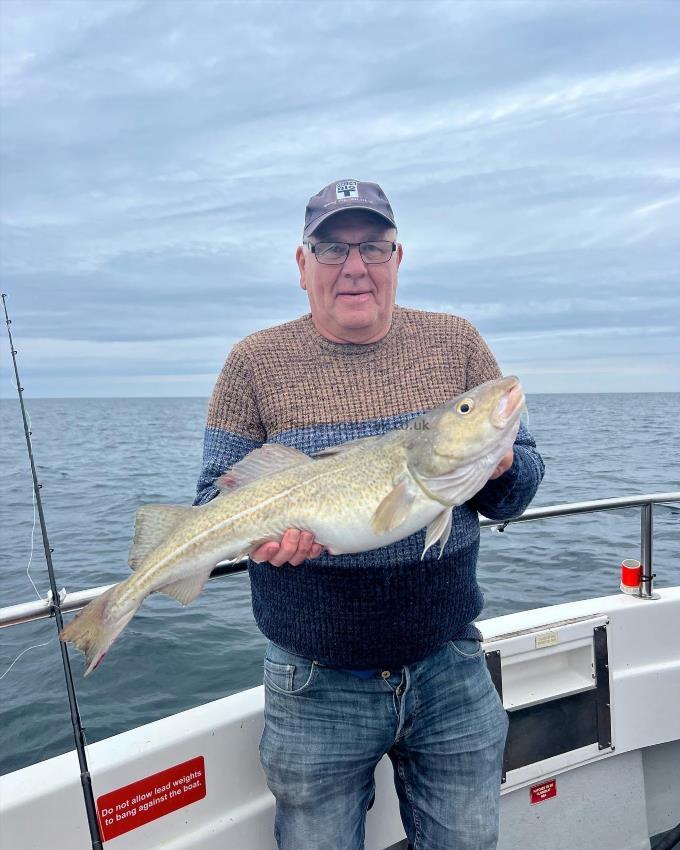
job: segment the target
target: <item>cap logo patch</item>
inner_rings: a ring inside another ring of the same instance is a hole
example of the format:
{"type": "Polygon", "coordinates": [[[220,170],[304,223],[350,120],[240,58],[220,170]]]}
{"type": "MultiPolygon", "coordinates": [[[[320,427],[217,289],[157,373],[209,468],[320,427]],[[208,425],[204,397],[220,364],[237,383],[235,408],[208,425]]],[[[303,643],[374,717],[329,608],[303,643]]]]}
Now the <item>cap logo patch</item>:
{"type": "Polygon", "coordinates": [[[347,180],[336,183],[336,196],[337,200],[352,198],[358,198],[357,180],[347,180]]]}

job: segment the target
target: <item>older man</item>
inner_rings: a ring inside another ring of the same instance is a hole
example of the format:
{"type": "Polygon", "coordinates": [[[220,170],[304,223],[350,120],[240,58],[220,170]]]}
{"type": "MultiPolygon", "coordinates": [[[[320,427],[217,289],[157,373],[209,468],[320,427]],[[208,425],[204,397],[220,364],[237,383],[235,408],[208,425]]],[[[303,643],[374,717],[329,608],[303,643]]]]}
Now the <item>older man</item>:
{"type": "MultiPolygon", "coordinates": [[[[530,434],[522,427],[513,447],[473,500],[454,510],[452,532],[441,559],[430,549],[421,563],[424,532],[368,553],[332,557],[303,529],[287,529],[281,540],[264,543],[251,554],[250,572],[254,617],[269,642],[265,658],[265,727],[260,747],[263,767],[277,803],[275,833],[280,850],[359,850],[363,847],[365,815],[373,796],[375,766],[385,753],[391,758],[404,828],[413,850],[492,850],[497,842],[500,778],[507,719],[487,671],[475,621],[484,603],[475,576],[479,539],[478,511],[497,520],[517,515],[527,507],[543,475],[543,465],[530,434]]],[[[311,314],[249,336],[233,348],[217,382],[210,405],[197,504],[216,496],[213,480],[264,441],[281,442],[311,454],[336,443],[385,432],[483,382],[501,376],[495,359],[473,325],[459,317],[404,308],[394,304],[402,252],[390,203],[377,184],[348,180],[331,183],[308,201],[302,244],[296,253],[302,287],[308,294],[311,314]]]]}

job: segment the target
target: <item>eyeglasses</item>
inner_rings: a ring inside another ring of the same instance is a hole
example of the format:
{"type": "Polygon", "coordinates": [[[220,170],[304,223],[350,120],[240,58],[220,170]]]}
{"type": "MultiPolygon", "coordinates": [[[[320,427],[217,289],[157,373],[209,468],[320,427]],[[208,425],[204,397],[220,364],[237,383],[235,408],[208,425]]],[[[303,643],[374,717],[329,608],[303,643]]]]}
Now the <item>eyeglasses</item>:
{"type": "Polygon", "coordinates": [[[332,265],[344,263],[352,246],[358,246],[361,258],[367,264],[387,263],[396,249],[396,243],[385,240],[373,240],[356,243],[336,242],[330,242],[306,243],[309,249],[315,256],[319,263],[332,265]]]}

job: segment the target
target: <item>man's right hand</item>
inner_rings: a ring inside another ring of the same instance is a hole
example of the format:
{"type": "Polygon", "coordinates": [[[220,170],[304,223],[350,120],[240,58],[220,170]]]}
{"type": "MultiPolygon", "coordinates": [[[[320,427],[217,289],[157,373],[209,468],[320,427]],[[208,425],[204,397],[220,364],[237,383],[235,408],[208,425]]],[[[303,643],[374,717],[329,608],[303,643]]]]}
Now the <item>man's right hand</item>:
{"type": "Polygon", "coordinates": [[[293,566],[298,566],[306,559],[319,557],[324,547],[315,542],[312,533],[306,531],[302,532],[298,529],[288,528],[280,541],[269,541],[262,544],[250,553],[250,557],[254,562],[259,563],[266,561],[275,566],[281,566],[287,563],[293,566]]]}

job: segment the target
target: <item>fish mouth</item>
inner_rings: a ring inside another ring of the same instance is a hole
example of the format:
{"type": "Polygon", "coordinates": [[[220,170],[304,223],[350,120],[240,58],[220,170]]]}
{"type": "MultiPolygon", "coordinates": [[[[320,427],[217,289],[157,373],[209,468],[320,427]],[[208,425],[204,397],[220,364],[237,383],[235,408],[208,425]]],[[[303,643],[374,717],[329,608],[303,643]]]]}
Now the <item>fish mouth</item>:
{"type": "Polygon", "coordinates": [[[515,376],[510,376],[503,381],[507,383],[507,388],[499,400],[491,416],[492,425],[500,429],[506,428],[508,424],[518,418],[525,405],[525,397],[519,379],[515,376]]]}

